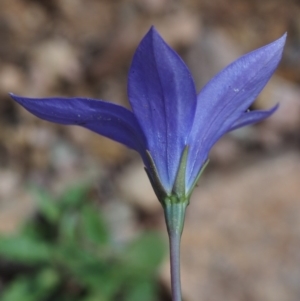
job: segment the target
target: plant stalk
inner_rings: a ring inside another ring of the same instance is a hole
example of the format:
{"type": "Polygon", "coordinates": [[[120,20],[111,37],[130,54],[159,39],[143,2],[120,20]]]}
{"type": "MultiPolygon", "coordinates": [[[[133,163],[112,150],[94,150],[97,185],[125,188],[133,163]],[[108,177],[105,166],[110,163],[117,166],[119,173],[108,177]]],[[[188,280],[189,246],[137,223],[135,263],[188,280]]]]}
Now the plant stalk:
{"type": "Polygon", "coordinates": [[[171,285],[172,297],[173,301],[180,301],[182,300],[181,289],[180,266],[180,241],[181,237],[180,237],[179,233],[177,233],[169,235],[170,251],[170,265],[171,281],[171,285]]]}
{"type": "Polygon", "coordinates": [[[185,211],[187,206],[187,202],[181,203],[171,203],[173,202],[165,204],[164,210],[169,237],[170,253],[170,265],[171,281],[172,301],[182,301],[181,289],[180,266],[180,246],[181,236],[183,229],[185,215],[185,211]]]}

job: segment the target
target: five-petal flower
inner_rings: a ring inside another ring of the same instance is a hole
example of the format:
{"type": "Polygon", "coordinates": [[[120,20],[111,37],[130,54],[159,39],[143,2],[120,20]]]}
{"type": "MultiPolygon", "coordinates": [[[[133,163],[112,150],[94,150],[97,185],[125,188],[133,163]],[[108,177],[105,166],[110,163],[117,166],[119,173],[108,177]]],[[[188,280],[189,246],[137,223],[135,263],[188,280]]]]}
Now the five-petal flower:
{"type": "Polygon", "coordinates": [[[276,106],[268,110],[253,111],[249,112],[248,109],[266,84],[274,72],[281,58],[286,35],[270,44],[244,55],[224,69],[208,82],[198,95],[190,72],[177,53],[168,46],[152,26],[136,50],[129,73],[128,94],[132,111],[118,105],[106,101],[83,98],[27,98],[11,94],[12,98],[33,114],[45,120],[68,125],[79,125],[119,142],[140,153],[145,165],[146,170],[160,200],[165,197],[174,194],[189,195],[196,181],[200,171],[207,160],[210,149],[221,136],[228,132],[241,127],[261,121],[271,115],[278,108],[276,106]]]}

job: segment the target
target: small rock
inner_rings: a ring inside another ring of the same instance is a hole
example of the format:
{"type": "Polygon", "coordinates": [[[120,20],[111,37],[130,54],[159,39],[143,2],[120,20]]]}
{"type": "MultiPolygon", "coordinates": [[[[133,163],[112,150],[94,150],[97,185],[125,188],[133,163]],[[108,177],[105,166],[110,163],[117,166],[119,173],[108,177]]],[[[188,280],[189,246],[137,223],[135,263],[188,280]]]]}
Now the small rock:
{"type": "Polygon", "coordinates": [[[74,48],[67,41],[58,39],[56,40],[52,40],[39,44],[39,46],[35,48],[32,54],[31,85],[28,89],[29,89],[28,93],[33,96],[37,95],[38,96],[45,94],[49,90],[54,87],[58,80],[62,78],[70,82],[74,82],[78,81],[81,75],[80,67],[77,54],[74,48]]]}
{"type": "Polygon", "coordinates": [[[0,91],[2,91],[5,93],[12,92],[17,93],[21,91],[24,89],[25,83],[24,77],[21,71],[18,67],[11,65],[7,65],[1,66],[0,73],[0,91]]]}
{"type": "Polygon", "coordinates": [[[200,36],[201,32],[201,24],[199,16],[183,9],[179,9],[181,10],[176,10],[173,14],[169,14],[164,18],[155,23],[156,27],[160,34],[168,44],[175,48],[184,47],[188,47],[192,45],[196,39],[200,36]]]}

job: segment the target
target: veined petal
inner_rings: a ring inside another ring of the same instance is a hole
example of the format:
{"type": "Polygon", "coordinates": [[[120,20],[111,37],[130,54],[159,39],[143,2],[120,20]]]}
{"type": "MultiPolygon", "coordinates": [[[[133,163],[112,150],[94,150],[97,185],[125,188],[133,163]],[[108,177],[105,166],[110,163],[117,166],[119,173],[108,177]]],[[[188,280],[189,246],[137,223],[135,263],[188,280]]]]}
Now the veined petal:
{"type": "Polygon", "coordinates": [[[232,131],[239,128],[262,121],[270,116],[278,109],[279,105],[277,103],[277,105],[268,110],[256,110],[248,112],[243,113],[239,119],[229,128],[230,129],[225,131],[227,132],[232,131]]]}
{"type": "Polygon", "coordinates": [[[251,52],[243,56],[218,73],[213,79],[206,84],[199,94],[194,122],[189,139],[190,150],[187,171],[190,176],[188,184],[192,182],[208,155],[210,149],[219,137],[220,132],[220,128],[229,129],[249,107],[267,83],[277,67],[281,58],[286,36],[286,34],[279,39],[265,46],[251,52]]]}
{"type": "Polygon", "coordinates": [[[63,98],[59,97],[51,98],[30,98],[22,97],[11,94],[11,97],[31,113],[42,119],[60,124],[71,125],[78,125],[89,129],[99,134],[121,143],[137,151],[145,158],[146,141],[138,123],[132,112],[121,106],[108,102],[86,98],[63,98]]]}
{"type": "Polygon", "coordinates": [[[195,86],[190,73],[184,62],[164,41],[153,27],[152,27],[143,39],[135,52],[129,74],[128,91],[129,98],[133,111],[139,122],[147,139],[148,147],[161,179],[160,179],[165,188],[170,191],[174,183],[182,152],[186,144],[187,137],[190,131],[195,113],[196,103],[196,95],[195,86]]]}

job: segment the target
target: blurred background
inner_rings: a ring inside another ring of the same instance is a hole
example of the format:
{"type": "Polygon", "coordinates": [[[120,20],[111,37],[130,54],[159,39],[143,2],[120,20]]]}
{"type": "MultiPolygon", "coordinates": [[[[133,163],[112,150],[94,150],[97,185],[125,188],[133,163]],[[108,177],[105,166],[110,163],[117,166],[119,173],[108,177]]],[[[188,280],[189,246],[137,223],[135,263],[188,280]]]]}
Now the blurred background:
{"type": "Polygon", "coordinates": [[[122,146],[79,127],[60,126],[39,120],[14,103],[8,96],[8,92],[28,96],[84,96],[112,101],[128,107],[126,91],[128,69],[135,49],[151,25],[155,25],[162,36],[183,58],[192,71],[199,90],[214,74],[241,55],[275,40],[287,31],[288,37],[281,65],[253,107],[257,109],[268,108],[280,101],[280,108],[271,118],[260,124],[238,130],[223,137],[214,147],[211,153],[211,161],[194,192],[188,211],[182,242],[182,287],[185,301],[259,301],[300,301],[300,34],[300,3],[296,0],[190,0],[181,1],[161,0],[14,0],[0,0],[0,300],[7,301],[110,301],[117,300],[170,301],[167,239],[161,207],[153,193],[138,155],[122,146]]]}

